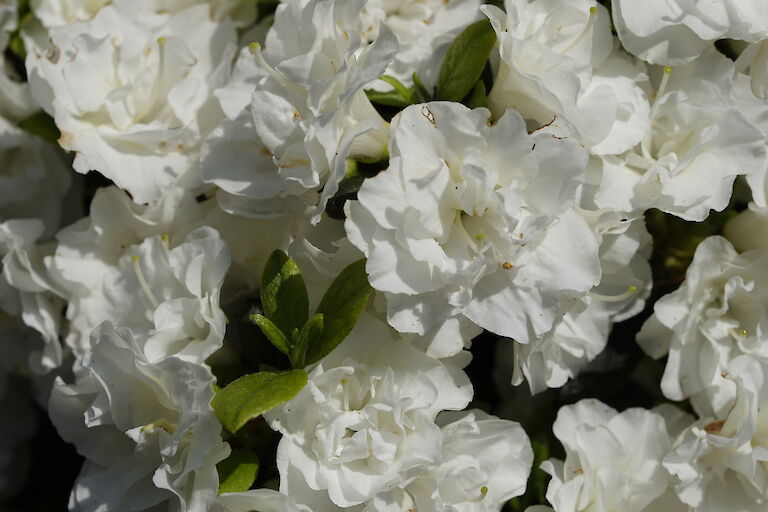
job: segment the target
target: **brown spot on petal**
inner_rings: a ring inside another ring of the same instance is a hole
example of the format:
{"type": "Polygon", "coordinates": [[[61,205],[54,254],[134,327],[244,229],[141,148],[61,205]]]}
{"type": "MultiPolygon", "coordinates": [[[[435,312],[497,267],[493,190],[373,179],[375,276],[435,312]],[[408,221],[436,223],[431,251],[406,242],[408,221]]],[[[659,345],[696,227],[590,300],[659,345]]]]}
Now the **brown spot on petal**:
{"type": "Polygon", "coordinates": [[[506,270],[510,270],[514,268],[514,266],[512,263],[508,262],[504,262],[502,265],[502,267],[506,270]]]}
{"type": "Polygon", "coordinates": [[[724,420],[720,420],[707,424],[703,429],[709,434],[716,434],[720,433],[725,422],[724,420]]]}
{"type": "Polygon", "coordinates": [[[301,119],[301,117],[300,113],[296,110],[294,110],[293,117],[293,118],[297,120],[301,119]]]}
{"type": "Polygon", "coordinates": [[[46,59],[53,64],[57,64],[59,60],[60,56],[60,48],[51,42],[51,47],[46,53],[46,59]]]}
{"type": "Polygon", "coordinates": [[[583,469],[580,468],[575,470],[574,469],[573,473],[579,475],[584,473],[583,469]]]}
{"type": "Polygon", "coordinates": [[[260,152],[263,156],[272,156],[272,154],[269,150],[269,149],[265,147],[261,147],[260,152]]]}
{"type": "Polygon", "coordinates": [[[421,113],[432,125],[436,127],[436,123],[434,115],[430,109],[425,105],[424,104],[421,108],[421,113]]]}

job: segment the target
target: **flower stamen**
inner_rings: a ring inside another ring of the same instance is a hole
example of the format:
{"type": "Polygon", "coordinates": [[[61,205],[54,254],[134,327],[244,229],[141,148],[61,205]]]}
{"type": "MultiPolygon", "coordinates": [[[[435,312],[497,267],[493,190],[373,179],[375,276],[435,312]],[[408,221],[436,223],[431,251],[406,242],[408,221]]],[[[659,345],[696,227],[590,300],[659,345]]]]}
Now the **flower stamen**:
{"type": "Polygon", "coordinates": [[[139,283],[142,289],[152,305],[156,308],[159,306],[159,302],[148,285],[143,274],[139,261],[139,256],[137,255],[132,256],[133,267],[139,283]]]}

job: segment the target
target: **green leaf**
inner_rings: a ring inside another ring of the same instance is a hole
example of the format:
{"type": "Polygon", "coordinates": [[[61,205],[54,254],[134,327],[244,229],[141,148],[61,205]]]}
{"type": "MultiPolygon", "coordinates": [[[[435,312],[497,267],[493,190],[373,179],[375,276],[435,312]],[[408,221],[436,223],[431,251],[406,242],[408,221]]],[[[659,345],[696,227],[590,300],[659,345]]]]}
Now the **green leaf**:
{"type": "Polygon", "coordinates": [[[266,317],[260,314],[255,314],[250,317],[252,322],[260,328],[262,332],[273,345],[284,354],[289,355],[291,350],[288,339],[282,331],[271,321],[266,317]]]}
{"type": "Polygon", "coordinates": [[[485,85],[482,80],[478,80],[472,90],[467,97],[465,103],[468,107],[472,109],[482,107],[488,107],[488,102],[487,98],[485,85]]]}
{"type": "Polygon", "coordinates": [[[412,75],[412,79],[414,84],[414,89],[416,98],[418,103],[421,103],[429,101],[432,99],[426,88],[423,84],[418,76],[418,74],[414,72],[412,75]]]}
{"type": "Polygon", "coordinates": [[[444,59],[439,73],[436,91],[436,99],[453,101],[458,102],[465,98],[480,77],[496,40],[496,35],[489,21],[485,19],[470,25],[460,33],[450,46],[444,59]]]}
{"type": "Polygon", "coordinates": [[[262,273],[261,288],[261,298],[263,315],[273,322],[283,333],[291,333],[294,328],[300,329],[306,322],[308,317],[308,297],[306,287],[297,264],[282,251],[278,249],[273,252],[269,258],[262,273]]]}
{"type": "Polygon", "coordinates": [[[389,106],[400,107],[407,107],[410,103],[402,97],[400,93],[395,90],[385,92],[369,89],[364,91],[371,102],[389,106]]]}
{"type": "Polygon", "coordinates": [[[307,381],[307,373],[301,369],[282,372],[261,372],[243,376],[231,383],[216,394],[211,404],[218,418],[226,429],[233,433],[237,431],[250,420],[259,416],[263,413],[293,398],[305,385],[307,381]]]}
{"type": "Polygon", "coordinates": [[[306,366],[305,361],[308,348],[315,345],[322,337],[324,326],[324,316],[321,312],[311,317],[304,326],[299,334],[292,362],[293,367],[297,368],[306,366]]]}
{"type": "Polygon", "coordinates": [[[308,347],[306,360],[306,364],[311,364],[321,359],[330,352],[349,334],[366,305],[372,290],[365,271],[366,259],[361,259],[349,265],[338,275],[324,295],[316,311],[324,315],[324,323],[323,334],[319,341],[308,347]]]}
{"type": "Polygon", "coordinates": [[[229,492],[240,492],[249,490],[258,475],[259,465],[259,461],[257,456],[253,451],[245,449],[233,449],[229,457],[217,464],[217,469],[219,477],[219,485],[218,494],[229,492]]]}
{"type": "Polygon", "coordinates": [[[43,138],[44,139],[54,143],[59,139],[61,135],[51,116],[41,110],[18,122],[18,127],[25,131],[43,138]]]}

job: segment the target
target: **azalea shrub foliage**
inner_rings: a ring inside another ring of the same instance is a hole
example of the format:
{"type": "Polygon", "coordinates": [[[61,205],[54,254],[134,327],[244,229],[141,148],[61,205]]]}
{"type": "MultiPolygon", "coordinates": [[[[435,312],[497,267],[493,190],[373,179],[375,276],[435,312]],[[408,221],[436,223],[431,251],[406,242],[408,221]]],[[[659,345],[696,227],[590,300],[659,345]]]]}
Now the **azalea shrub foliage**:
{"type": "Polygon", "coordinates": [[[0,509],[87,512],[758,512],[768,510],[768,5],[764,0],[609,0],[1,0],[0,5],[0,398],[0,509]]]}

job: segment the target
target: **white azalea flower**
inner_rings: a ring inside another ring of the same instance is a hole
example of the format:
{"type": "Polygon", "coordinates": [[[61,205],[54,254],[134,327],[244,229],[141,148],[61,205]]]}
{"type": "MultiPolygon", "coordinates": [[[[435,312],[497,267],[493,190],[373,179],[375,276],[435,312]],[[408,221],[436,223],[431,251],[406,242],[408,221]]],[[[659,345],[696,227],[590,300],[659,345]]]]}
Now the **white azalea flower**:
{"type": "MultiPolygon", "coordinates": [[[[85,21],[94,17],[102,7],[110,4],[114,0],[30,0],[31,7],[35,15],[47,29],[70,24],[79,21],[85,21]]],[[[205,3],[211,6],[213,19],[218,21],[227,15],[231,15],[234,19],[244,23],[252,20],[255,16],[256,7],[253,2],[245,0],[135,0],[137,4],[142,4],[143,8],[147,10],[151,9],[156,13],[165,12],[176,13],[191,6],[205,3]]]]}
{"type": "Polygon", "coordinates": [[[740,356],[733,360],[728,369],[710,391],[717,399],[710,401],[711,410],[705,411],[699,407],[702,418],[685,431],[676,444],[675,450],[664,459],[664,467],[679,479],[676,490],[681,500],[699,512],[713,512],[727,510],[754,512],[765,510],[768,500],[768,484],[765,479],[768,472],[768,389],[766,377],[767,365],[747,356],[740,356]]]}
{"type": "MultiPolygon", "coordinates": [[[[462,30],[481,16],[479,0],[424,0],[416,2],[408,0],[368,0],[360,13],[363,29],[362,36],[365,41],[372,42],[377,38],[381,24],[385,24],[396,35],[399,45],[399,50],[384,73],[394,77],[404,84],[413,85],[412,74],[416,73],[424,85],[428,88],[435,85],[442,60],[449,45],[462,30]]],[[[374,82],[371,87],[385,90],[389,86],[382,82],[374,82]]]]}
{"type": "Polygon", "coordinates": [[[38,218],[46,225],[42,238],[48,238],[60,227],[63,204],[63,197],[70,187],[71,178],[66,164],[54,147],[39,137],[26,133],[12,125],[9,121],[0,117],[0,219],[13,218],[38,218]]]}
{"type": "Polygon", "coordinates": [[[533,454],[528,436],[519,424],[492,416],[474,409],[442,427],[443,442],[441,463],[436,467],[420,475],[406,488],[413,498],[416,510],[483,512],[498,512],[508,500],[524,493],[533,460],[533,454]]]}
{"type": "Polygon", "coordinates": [[[728,205],[735,176],[742,174],[764,172],[766,161],[765,135],[749,118],[748,111],[755,107],[748,101],[743,101],[743,89],[748,88],[746,81],[734,71],[734,64],[712,50],[687,66],[663,70],[651,113],[651,126],[644,138],[637,146],[622,155],[602,155],[602,180],[594,201],[598,206],[626,212],[638,212],[653,207],[687,220],[700,221],[705,219],[711,210],[721,211],[728,205]]]}
{"type": "Polygon", "coordinates": [[[575,377],[584,366],[598,356],[604,350],[613,323],[629,318],[641,311],[651,290],[651,269],[648,262],[653,242],[644,225],[644,219],[623,219],[613,212],[589,212],[582,210],[600,237],[599,253],[602,277],[599,284],[569,310],[550,332],[528,344],[513,342],[501,357],[514,357],[515,363],[512,384],[517,385],[526,380],[533,394],[550,387],[561,387],[570,379],[575,377]]]}
{"type": "Polygon", "coordinates": [[[737,60],[737,67],[744,68],[748,68],[751,80],[751,88],[753,93],[756,97],[764,100],[768,99],[768,39],[749,45],[739,56],[737,60]]]}
{"type": "Polygon", "coordinates": [[[575,132],[583,145],[598,154],[611,154],[623,152],[641,141],[648,124],[648,101],[639,85],[647,79],[643,69],[618,52],[612,53],[613,43],[610,27],[610,16],[606,8],[593,0],[580,0],[564,4],[555,0],[505,0],[505,13],[493,6],[484,6],[483,10],[490,19],[499,39],[500,62],[489,98],[491,109],[498,117],[507,107],[517,110],[532,123],[531,129],[545,126],[564,133],[575,132]]]}
{"type": "Polygon", "coordinates": [[[167,502],[166,509],[190,512],[206,512],[216,496],[219,483],[215,465],[229,454],[229,446],[221,440],[221,425],[211,409],[214,378],[206,367],[173,357],[150,363],[144,354],[143,341],[129,331],[106,323],[94,332],[92,349],[85,363],[85,373],[73,384],[67,385],[59,378],[50,397],[49,414],[60,435],[66,440],[74,444],[86,461],[70,495],[70,509],[81,511],[106,511],[148,510],[167,502]]]}
{"type": "Polygon", "coordinates": [[[253,46],[255,55],[267,75],[258,82],[250,108],[233,121],[226,121],[212,134],[202,158],[205,180],[220,187],[219,200],[223,209],[246,216],[271,217],[313,206],[314,219],[318,220],[328,199],[333,196],[346,171],[348,158],[381,158],[385,151],[387,126],[366,97],[363,88],[383,73],[397,47],[396,37],[387,29],[383,29],[374,43],[366,47],[361,38],[360,10],[365,0],[292,0],[278,5],[273,26],[267,35],[263,53],[258,45],[253,46]],[[302,38],[295,39],[296,26],[302,26],[302,38]]]}
{"type": "Polygon", "coordinates": [[[564,461],[551,459],[542,463],[542,469],[552,476],[545,496],[557,512],[611,512],[617,510],[629,512],[686,512],[688,508],[675,499],[671,491],[671,479],[662,465],[662,460],[671,450],[671,436],[675,435],[680,422],[685,420],[683,413],[669,406],[655,411],[636,408],[628,409],[620,413],[597,400],[585,399],[575,404],[561,407],[553,427],[554,433],[565,449],[566,457],[564,461]]]}
{"type": "Polygon", "coordinates": [[[297,505],[286,495],[270,489],[257,489],[242,492],[230,493],[224,493],[218,496],[209,510],[209,512],[313,512],[303,505],[297,505]]]}
{"type": "MultiPolygon", "coordinates": [[[[392,120],[389,169],[364,182],[356,200],[346,203],[346,228],[350,240],[368,256],[366,268],[372,286],[387,296],[389,322],[399,331],[423,334],[440,328],[448,319],[461,316],[486,329],[526,344],[551,329],[567,310],[600,280],[598,242],[588,223],[573,209],[576,191],[586,163],[586,153],[579,145],[541,134],[527,135],[523,121],[515,111],[509,111],[493,125],[486,109],[471,110],[459,104],[437,102],[408,107],[392,120]]],[[[464,344],[457,344],[451,352],[459,352],[464,344]]]]}
{"type": "Polygon", "coordinates": [[[682,0],[647,0],[641,3],[634,0],[614,0],[612,4],[613,18],[617,33],[624,47],[632,54],[650,63],[668,65],[679,65],[693,60],[719,39],[727,38],[753,41],[768,38],[768,5],[761,0],[686,1],[682,0]]]}
{"type": "Polygon", "coordinates": [[[464,409],[473,393],[467,376],[455,366],[431,358],[411,346],[406,340],[397,340],[387,325],[365,312],[351,334],[339,347],[310,372],[309,383],[293,400],[265,414],[272,427],[283,434],[278,449],[277,459],[281,477],[280,491],[315,510],[314,503],[325,503],[329,499],[340,508],[363,503],[379,493],[395,488],[441,459],[441,431],[434,421],[439,411],[464,409]]]}
{"type": "Polygon", "coordinates": [[[198,148],[204,138],[223,117],[213,93],[228,77],[236,45],[236,33],[231,21],[214,22],[210,18],[210,7],[202,3],[173,14],[154,14],[133,0],[116,0],[103,8],[89,21],[73,23],[51,30],[49,48],[31,47],[26,61],[34,98],[53,117],[62,133],[59,143],[64,149],[76,152],[74,167],[80,174],[96,170],[130,193],[136,202],[143,203],[156,199],[172,184],[194,189],[201,184],[198,162],[198,148]]]}
{"type": "Polygon", "coordinates": [[[178,225],[191,222],[200,209],[189,196],[180,191],[171,191],[162,202],[145,208],[132,205],[124,195],[115,189],[102,189],[94,200],[91,218],[86,218],[61,232],[53,262],[70,294],[70,301],[67,313],[71,326],[67,341],[79,359],[88,351],[90,334],[96,326],[105,321],[130,328],[136,335],[147,338],[144,348],[146,356],[153,361],[172,355],[201,363],[219,347],[223,341],[226,319],[219,305],[220,291],[230,260],[229,250],[213,227],[202,226],[190,231],[193,226],[179,229],[178,225]]]}
{"type": "Polygon", "coordinates": [[[654,306],[654,315],[647,321],[638,335],[638,342],[649,355],[658,359],[668,353],[666,366],[661,385],[664,395],[673,400],[681,400],[695,395],[717,380],[734,358],[745,353],[768,362],[768,351],[764,342],[768,326],[768,253],[762,249],[738,254],[727,240],[717,236],[707,238],[698,246],[692,262],[687,271],[685,282],[676,290],[658,300],[654,306]]]}
{"type": "Polygon", "coordinates": [[[62,299],[64,292],[57,281],[54,273],[49,272],[43,260],[54,249],[48,245],[42,245],[37,242],[44,231],[44,225],[38,219],[13,219],[0,224],[0,256],[2,256],[2,274],[0,278],[0,309],[13,316],[20,316],[25,325],[38,332],[44,341],[42,347],[31,352],[28,362],[23,367],[41,375],[62,364],[63,348],[59,340],[61,328],[61,313],[64,307],[62,299]]]}

